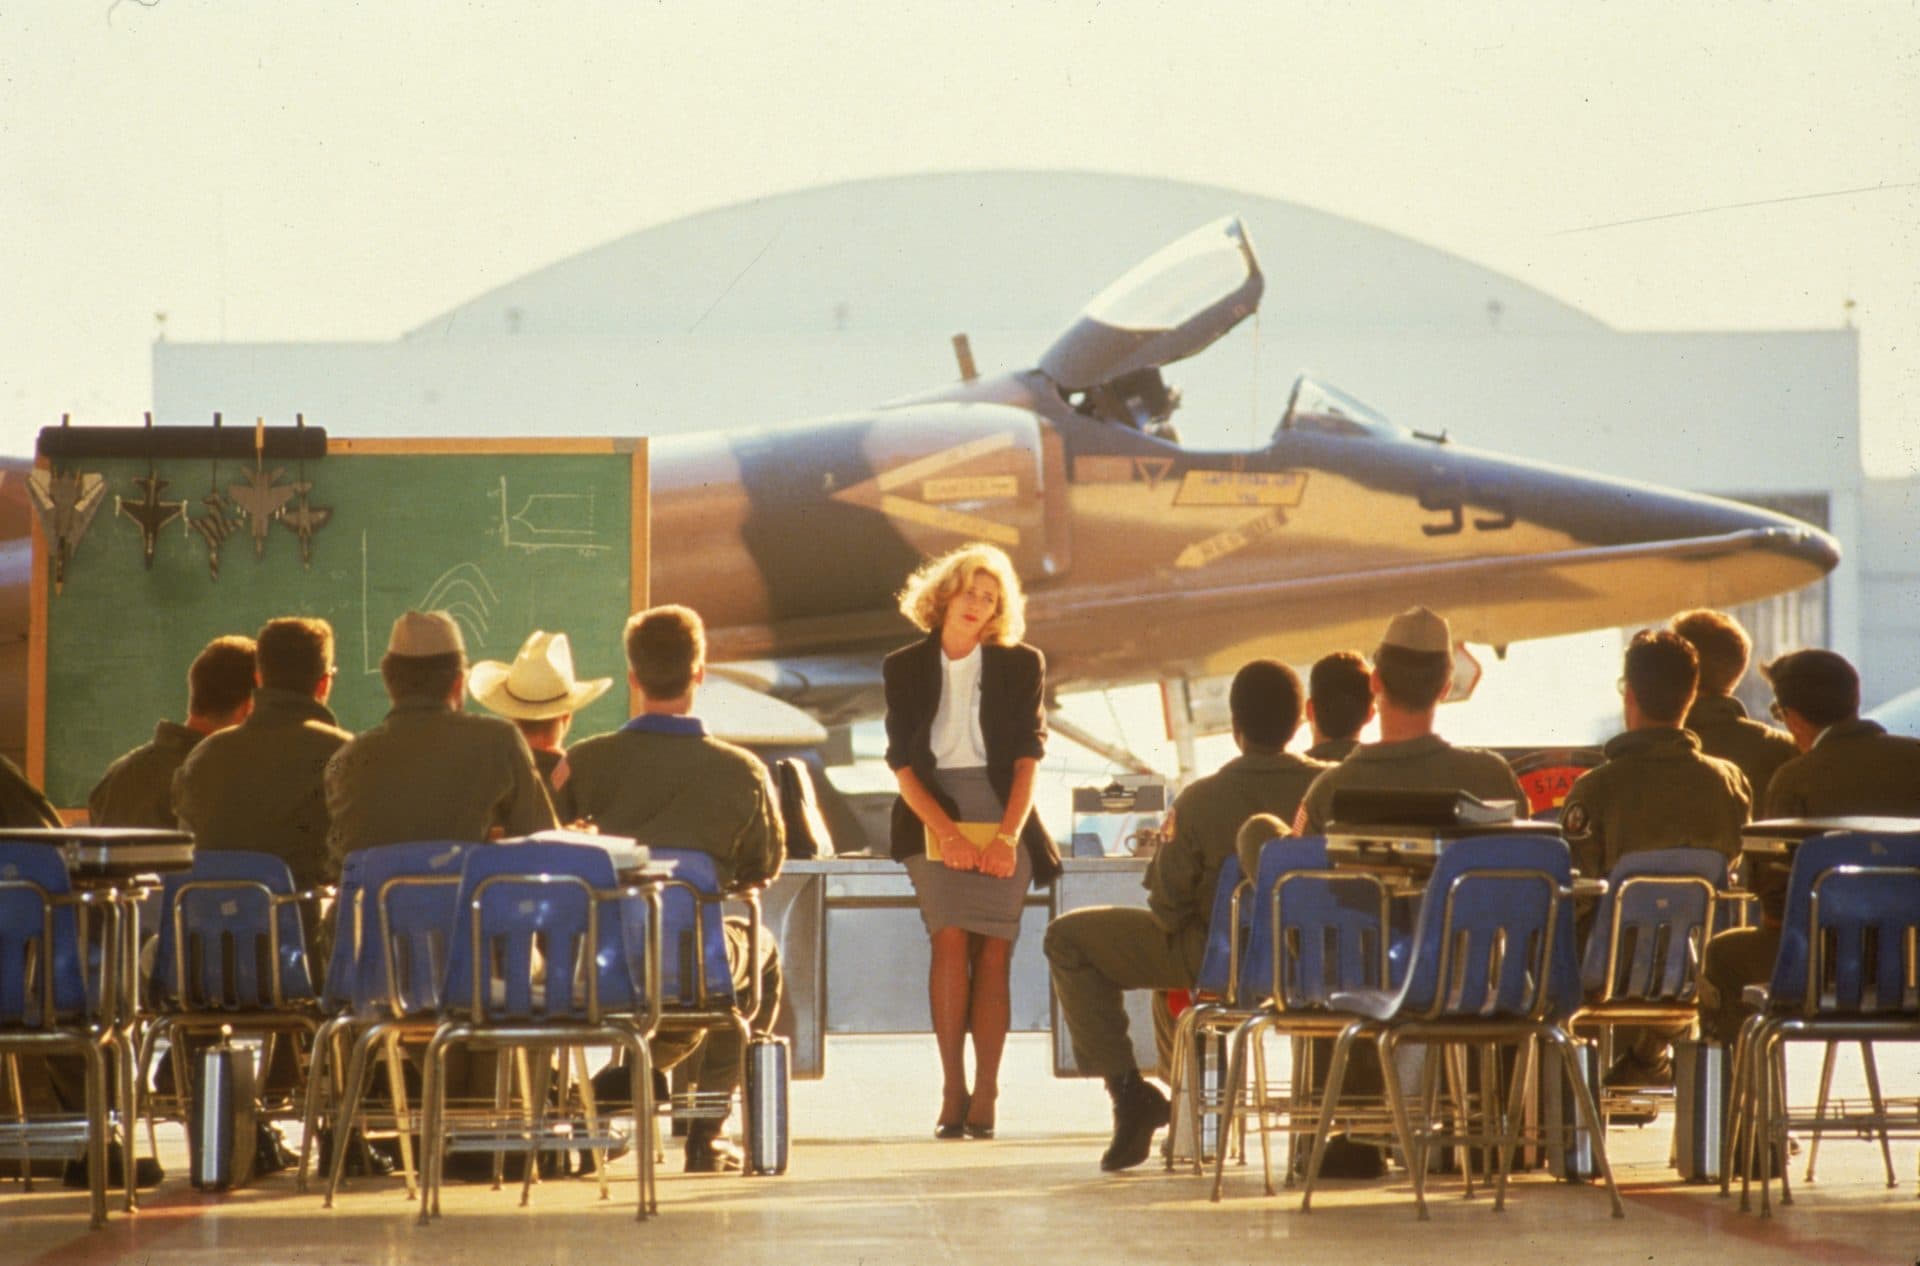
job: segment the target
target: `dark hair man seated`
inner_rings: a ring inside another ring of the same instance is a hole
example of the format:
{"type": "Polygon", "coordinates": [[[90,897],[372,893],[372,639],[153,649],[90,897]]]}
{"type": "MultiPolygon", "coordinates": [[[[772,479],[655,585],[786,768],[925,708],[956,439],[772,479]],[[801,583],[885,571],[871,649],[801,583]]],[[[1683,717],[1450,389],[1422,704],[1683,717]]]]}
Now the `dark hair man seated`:
{"type": "Polygon", "coordinates": [[[1213,774],[1196,780],[1178,795],[1146,873],[1147,907],[1097,907],[1074,910],[1050,922],[1044,943],[1056,995],[1069,1030],[1076,1063],[1083,1072],[1103,1077],[1113,1102],[1114,1133],[1100,1166],[1109,1172],[1137,1166],[1149,1156],[1153,1134],[1170,1119],[1167,1098],[1138,1072],[1124,1006],[1125,990],[1192,988],[1200,965],[1220,869],[1234,849],[1241,826],[1254,814],[1268,814],[1282,822],[1291,818],[1309,782],[1330,766],[1284,751],[1299,725],[1302,703],[1300,681],[1292,669],[1269,659],[1243,665],[1233,680],[1229,697],[1234,739],[1242,753],[1213,774]]]}
{"type": "MultiPolygon", "coordinates": [[[[1750,799],[1746,777],[1733,763],[1702,754],[1699,737],[1680,725],[1694,699],[1699,674],[1694,646],[1675,632],[1644,630],[1634,636],[1625,654],[1621,690],[1626,730],[1605,744],[1606,762],[1582,775],[1568,791],[1561,818],[1578,869],[1587,876],[1606,876],[1625,854],[1677,847],[1707,847],[1736,859],[1740,848],[1740,830],[1748,818],[1750,799]]],[[[1608,1085],[1670,1085],[1669,1033],[1623,1025],[1614,1036],[1622,1051],[1605,1077],[1608,1085]]],[[[1589,928],[1590,914],[1579,926],[1581,939],[1607,931],[1589,928]]]]}
{"type": "Polygon", "coordinates": [[[211,641],[194,659],[188,673],[188,713],[184,723],[163,720],[157,723],[151,740],[114,760],[88,796],[89,821],[93,826],[173,829],[177,824],[172,802],[172,782],[174,774],[202,738],[245,721],[252,709],[256,668],[254,639],[238,636],[222,636],[211,641]]]}
{"type": "Polygon", "coordinates": [[[1685,718],[1685,727],[1699,736],[1704,754],[1732,761],[1746,774],[1754,812],[1761,811],[1772,773],[1798,753],[1790,734],[1749,718],[1734,692],[1748,669],[1752,640],[1737,620],[1727,613],[1710,609],[1697,609],[1675,615],[1670,628],[1693,645],[1699,657],[1699,691],[1685,718]]]}
{"type": "Polygon", "coordinates": [[[172,809],[181,827],[194,833],[199,850],[258,850],[285,860],[297,886],[308,889],[338,877],[324,850],[328,821],[322,786],[325,763],[353,736],[338,726],[327,704],[334,678],[333,633],[327,621],[300,617],[271,619],[260,630],[254,644],[256,689],[245,721],[202,739],[185,759],[172,781],[172,809]]]}
{"type": "MultiPolygon", "coordinates": [[[[1775,692],[1774,710],[1802,754],[1780,766],[1770,781],[1761,818],[1868,815],[1920,817],[1920,740],[1887,734],[1882,726],[1859,717],[1860,680],[1853,666],[1842,656],[1821,648],[1783,654],[1763,669],[1775,692]]],[[[1748,876],[1763,903],[1760,926],[1729,930],[1709,941],[1703,967],[1703,1028],[1708,1035],[1731,1045],[1747,1012],[1741,1000],[1745,985],[1767,982],[1778,952],[1785,891],[1785,873],[1748,876]]]]}
{"type": "MultiPolygon", "coordinates": [[[[641,693],[641,712],[618,731],[581,741],[569,751],[553,776],[561,818],[656,846],[696,850],[714,857],[722,887],[736,891],[777,877],[784,855],[784,827],[766,767],[748,751],[708,735],[694,711],[697,691],[705,679],[705,637],[701,617],[684,606],[661,606],[633,615],[626,624],[625,644],[630,680],[641,693]]],[[[749,961],[748,925],[737,917],[726,922],[727,955],[737,996],[746,996],[756,973],[761,980],[761,1006],[748,1022],[759,1033],[770,1028],[779,1009],[783,982],[774,937],[764,931],[759,940],[759,962],[749,961]]],[[[744,1053],[738,1032],[729,1027],[706,1032],[697,1085],[700,1092],[730,1094],[741,1085],[744,1053]]],[[[725,1121],[699,1118],[690,1123],[685,1148],[687,1172],[739,1171],[743,1157],[723,1136],[725,1121]]],[[[702,1045],[702,1034],[667,1033],[652,1039],[656,1068],[670,1068],[702,1045]]]]}
{"type": "Polygon", "coordinates": [[[1316,661],[1309,673],[1309,696],[1304,710],[1314,741],[1306,754],[1313,759],[1334,762],[1343,760],[1360,746],[1359,732],[1376,715],[1371,686],[1372,672],[1364,657],[1354,650],[1333,652],[1316,661]]]}

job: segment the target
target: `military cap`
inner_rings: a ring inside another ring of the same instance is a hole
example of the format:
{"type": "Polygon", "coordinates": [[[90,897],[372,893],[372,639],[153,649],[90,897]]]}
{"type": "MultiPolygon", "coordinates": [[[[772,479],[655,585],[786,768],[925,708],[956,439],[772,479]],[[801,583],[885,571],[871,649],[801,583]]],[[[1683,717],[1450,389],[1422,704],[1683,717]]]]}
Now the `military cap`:
{"type": "Polygon", "coordinates": [[[456,622],[444,611],[423,612],[410,610],[394,622],[387,649],[388,654],[406,657],[423,657],[452,654],[465,655],[464,639],[456,622]]]}
{"type": "Polygon", "coordinates": [[[1390,622],[1380,643],[1382,647],[1398,647],[1405,650],[1429,653],[1451,653],[1452,639],[1447,621],[1424,606],[1416,606],[1398,614],[1390,622]]]}

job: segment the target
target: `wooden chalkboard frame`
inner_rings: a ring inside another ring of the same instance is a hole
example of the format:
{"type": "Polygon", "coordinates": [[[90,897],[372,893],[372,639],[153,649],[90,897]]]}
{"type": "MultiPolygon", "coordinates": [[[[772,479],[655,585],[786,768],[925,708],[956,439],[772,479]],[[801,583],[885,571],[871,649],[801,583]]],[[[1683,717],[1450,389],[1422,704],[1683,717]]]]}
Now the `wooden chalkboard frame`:
{"type": "MultiPolygon", "coordinates": [[[[511,456],[626,455],[628,462],[628,599],[631,611],[643,609],[651,602],[651,466],[649,441],[644,437],[436,438],[351,438],[328,436],[326,462],[362,456],[511,456]]],[[[48,755],[51,570],[47,539],[37,514],[32,520],[31,593],[27,655],[26,771],[36,785],[45,785],[48,755]]],[[[72,822],[85,819],[84,807],[62,805],[61,813],[72,822]]],[[[50,470],[53,461],[44,454],[36,458],[35,470],[50,470]]],[[[628,712],[638,708],[637,693],[629,685],[628,712]]],[[[144,451],[130,451],[118,456],[131,459],[145,456],[144,451]]],[[[143,724],[150,726],[156,718],[146,718],[143,724]]]]}

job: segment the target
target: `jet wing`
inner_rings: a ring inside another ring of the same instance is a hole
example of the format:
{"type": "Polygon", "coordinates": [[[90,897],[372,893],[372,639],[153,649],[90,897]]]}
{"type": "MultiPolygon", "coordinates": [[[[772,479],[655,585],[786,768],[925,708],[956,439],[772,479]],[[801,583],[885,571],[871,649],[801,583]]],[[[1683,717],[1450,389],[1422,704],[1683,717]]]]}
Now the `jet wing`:
{"type": "Polygon", "coordinates": [[[1036,592],[1029,601],[1029,638],[1048,651],[1051,676],[1061,684],[1104,685],[1103,656],[1139,662],[1141,647],[1123,645],[1136,638],[1164,676],[1230,673],[1248,658],[1267,655],[1301,665],[1335,648],[1372,648],[1386,619],[1410,605],[1425,604],[1447,614],[1457,641],[1497,645],[1640,621],[1655,621],[1692,606],[1728,606],[1793,587],[1792,574],[1804,573],[1799,583],[1816,582],[1827,570],[1805,543],[1812,529],[1762,528],[1697,538],[1441,562],[1413,559],[1400,566],[1295,579],[1183,586],[1176,591],[1139,589],[1065,595],[1036,592]],[[1183,644],[1222,647],[1221,625],[1244,628],[1244,634],[1208,657],[1183,654],[1183,644]]]}

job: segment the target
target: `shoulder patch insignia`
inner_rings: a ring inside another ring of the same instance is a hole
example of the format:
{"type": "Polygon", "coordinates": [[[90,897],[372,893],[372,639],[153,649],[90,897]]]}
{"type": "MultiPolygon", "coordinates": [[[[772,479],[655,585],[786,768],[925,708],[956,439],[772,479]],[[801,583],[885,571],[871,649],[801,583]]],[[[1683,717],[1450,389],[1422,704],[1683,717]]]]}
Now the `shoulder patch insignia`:
{"type": "Polygon", "coordinates": [[[1564,807],[1562,825],[1563,833],[1570,838],[1585,838],[1590,832],[1591,825],[1590,812],[1585,804],[1578,802],[1574,802],[1564,807]]]}

